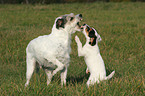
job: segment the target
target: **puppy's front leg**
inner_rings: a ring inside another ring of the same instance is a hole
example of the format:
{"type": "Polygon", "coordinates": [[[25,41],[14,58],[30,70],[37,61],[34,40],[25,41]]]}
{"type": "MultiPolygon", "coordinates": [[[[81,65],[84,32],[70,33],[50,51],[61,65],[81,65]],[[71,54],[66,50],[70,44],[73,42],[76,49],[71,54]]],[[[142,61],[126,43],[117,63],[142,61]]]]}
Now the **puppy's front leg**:
{"type": "Polygon", "coordinates": [[[82,43],[81,44],[80,40],[76,34],[75,38],[76,44],[77,42],[78,50],[78,56],[83,56],[83,52],[82,43]]]}

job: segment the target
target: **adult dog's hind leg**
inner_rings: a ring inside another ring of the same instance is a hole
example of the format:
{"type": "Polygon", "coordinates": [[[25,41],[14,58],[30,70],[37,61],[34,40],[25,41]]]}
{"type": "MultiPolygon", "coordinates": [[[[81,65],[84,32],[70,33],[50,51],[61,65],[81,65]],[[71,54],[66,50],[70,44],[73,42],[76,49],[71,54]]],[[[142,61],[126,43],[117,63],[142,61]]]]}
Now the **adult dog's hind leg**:
{"type": "Polygon", "coordinates": [[[61,71],[61,84],[62,88],[64,84],[66,87],[66,82],[67,72],[67,67],[63,67],[65,68],[61,71]]]}
{"type": "Polygon", "coordinates": [[[32,54],[27,53],[26,61],[27,65],[26,77],[26,81],[25,86],[26,88],[29,84],[30,79],[33,73],[35,68],[36,62],[35,58],[30,55],[32,54]]]}

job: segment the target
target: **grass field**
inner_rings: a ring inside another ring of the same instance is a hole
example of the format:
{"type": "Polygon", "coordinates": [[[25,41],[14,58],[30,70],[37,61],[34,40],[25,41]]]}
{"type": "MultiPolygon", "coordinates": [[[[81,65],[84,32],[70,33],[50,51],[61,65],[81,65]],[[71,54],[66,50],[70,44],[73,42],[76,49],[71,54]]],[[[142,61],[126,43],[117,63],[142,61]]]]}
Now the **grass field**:
{"type": "Polygon", "coordinates": [[[0,5],[0,96],[31,96],[29,95],[38,96],[59,96],[57,95],[66,96],[125,96],[141,96],[145,95],[145,3],[101,3],[96,2],[96,3],[81,4],[77,3],[71,4],[61,4],[39,5],[0,5]],[[62,88],[60,84],[60,77],[59,73],[55,75],[50,85],[48,87],[46,84],[46,76],[44,71],[42,69],[38,75],[36,72],[32,76],[30,84],[28,88],[24,88],[25,81],[26,65],[26,60],[25,49],[29,41],[41,35],[45,35],[50,33],[53,24],[56,17],[69,13],[76,13],[74,14],[82,13],[84,18],[81,24],[86,23],[91,26],[97,29],[103,40],[99,44],[100,51],[105,63],[107,74],[110,74],[111,71],[115,70],[116,72],[114,76],[111,80],[102,82],[91,87],[87,90],[86,84],[88,77],[85,73],[86,66],[83,57],[77,57],[77,48],[76,44],[74,40],[74,36],[78,35],[82,42],[85,43],[85,39],[83,35],[79,32],[72,35],[72,45],[71,60],[68,72],[67,79],[67,86],[62,88]]]}

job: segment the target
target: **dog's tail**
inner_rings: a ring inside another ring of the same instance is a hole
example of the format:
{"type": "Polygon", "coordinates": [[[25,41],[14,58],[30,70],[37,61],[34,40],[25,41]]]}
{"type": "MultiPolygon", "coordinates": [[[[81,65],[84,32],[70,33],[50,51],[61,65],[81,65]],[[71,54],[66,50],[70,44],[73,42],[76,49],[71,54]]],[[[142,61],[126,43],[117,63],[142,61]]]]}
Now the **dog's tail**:
{"type": "Polygon", "coordinates": [[[115,73],[115,71],[113,71],[109,76],[105,77],[105,80],[110,80],[108,79],[112,78],[115,73]]]}

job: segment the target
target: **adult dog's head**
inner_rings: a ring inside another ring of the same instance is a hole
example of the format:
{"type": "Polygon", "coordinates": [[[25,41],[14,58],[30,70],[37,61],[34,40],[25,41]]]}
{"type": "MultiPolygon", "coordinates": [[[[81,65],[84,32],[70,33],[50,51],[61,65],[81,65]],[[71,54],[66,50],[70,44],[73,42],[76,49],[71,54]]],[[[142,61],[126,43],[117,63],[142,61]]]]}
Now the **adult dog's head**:
{"type": "Polygon", "coordinates": [[[102,40],[100,36],[94,28],[87,25],[88,24],[83,24],[82,29],[83,27],[83,34],[84,34],[86,38],[88,43],[92,46],[96,45],[96,43],[100,42],[102,40]]]}
{"type": "Polygon", "coordinates": [[[80,27],[79,23],[82,19],[82,14],[79,14],[75,15],[72,13],[68,14],[67,14],[56,18],[53,28],[55,28],[57,30],[64,30],[68,32],[73,33],[77,31],[81,31],[81,27],[80,29],[81,25],[80,27]]]}

